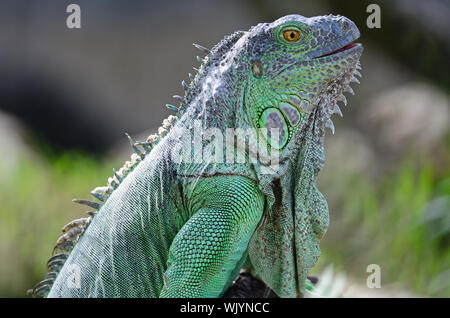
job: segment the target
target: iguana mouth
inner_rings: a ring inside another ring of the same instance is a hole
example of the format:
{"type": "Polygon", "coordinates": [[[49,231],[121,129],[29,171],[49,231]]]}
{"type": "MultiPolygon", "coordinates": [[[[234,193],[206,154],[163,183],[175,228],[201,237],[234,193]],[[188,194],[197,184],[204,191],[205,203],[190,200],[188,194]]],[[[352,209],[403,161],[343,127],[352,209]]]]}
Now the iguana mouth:
{"type": "Polygon", "coordinates": [[[346,51],[350,49],[361,45],[361,43],[350,43],[338,49],[328,53],[315,57],[313,58],[315,59],[324,57],[336,54],[341,52],[346,51]]]}

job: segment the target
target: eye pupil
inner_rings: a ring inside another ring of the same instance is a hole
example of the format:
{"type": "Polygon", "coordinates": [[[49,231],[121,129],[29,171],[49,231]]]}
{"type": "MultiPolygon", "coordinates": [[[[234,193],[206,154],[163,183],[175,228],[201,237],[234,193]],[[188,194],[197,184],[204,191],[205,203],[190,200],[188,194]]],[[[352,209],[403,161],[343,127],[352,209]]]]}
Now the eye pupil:
{"type": "Polygon", "coordinates": [[[283,33],[283,38],[284,36],[285,40],[292,42],[296,41],[300,38],[300,34],[299,31],[295,30],[285,30],[283,33]]]}

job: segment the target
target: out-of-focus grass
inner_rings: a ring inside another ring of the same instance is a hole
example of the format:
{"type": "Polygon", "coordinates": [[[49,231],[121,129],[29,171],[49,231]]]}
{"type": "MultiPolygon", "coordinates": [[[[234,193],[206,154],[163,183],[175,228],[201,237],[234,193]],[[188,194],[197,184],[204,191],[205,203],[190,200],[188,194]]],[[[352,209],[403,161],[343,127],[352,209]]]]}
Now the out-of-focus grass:
{"type": "Polygon", "coordinates": [[[333,263],[342,271],[364,284],[368,275],[366,271],[367,265],[374,263],[381,266],[381,285],[408,290],[418,295],[450,297],[450,180],[447,173],[440,177],[435,175],[430,164],[416,162],[412,157],[403,161],[395,171],[386,173],[378,178],[377,182],[370,181],[361,176],[355,176],[342,185],[346,190],[340,206],[330,207],[330,225],[328,233],[321,246],[323,254],[316,270],[322,268],[329,263],[333,263]],[[438,200],[441,204],[431,204],[438,200]]]}
{"type": "Polygon", "coordinates": [[[85,217],[85,208],[70,201],[74,198],[88,198],[90,190],[96,186],[104,185],[114,166],[112,162],[101,163],[94,159],[78,153],[67,153],[49,162],[40,160],[24,158],[11,167],[4,171],[0,171],[4,177],[0,185],[0,290],[0,296],[11,296],[24,297],[26,290],[42,279],[46,271],[45,265],[57,238],[61,233],[61,227],[74,218],[85,217]]]}
{"type": "MultiPolygon", "coordinates": [[[[331,177],[337,178],[343,189],[339,202],[330,207],[331,224],[327,235],[322,243],[322,254],[315,272],[331,263],[339,270],[365,283],[367,265],[373,263],[380,264],[382,272],[382,286],[392,285],[412,291],[420,295],[450,296],[449,275],[450,262],[449,231],[441,226],[443,221],[438,218],[449,214],[444,202],[444,214],[434,213],[434,219],[427,216],[434,199],[450,197],[450,179],[437,176],[429,164],[419,164],[412,160],[406,160],[393,172],[381,176],[375,181],[359,175],[349,176],[342,180],[336,171],[331,177]]],[[[45,265],[62,226],[73,219],[85,216],[83,207],[71,203],[72,198],[88,198],[90,189],[96,186],[104,185],[112,167],[118,166],[120,162],[100,161],[78,153],[68,153],[48,162],[25,158],[6,171],[0,171],[5,177],[0,185],[0,296],[25,296],[25,291],[41,279],[45,273],[45,265]]],[[[322,189],[325,195],[334,188],[322,189]]],[[[442,209],[442,205],[434,204],[442,209]]]]}

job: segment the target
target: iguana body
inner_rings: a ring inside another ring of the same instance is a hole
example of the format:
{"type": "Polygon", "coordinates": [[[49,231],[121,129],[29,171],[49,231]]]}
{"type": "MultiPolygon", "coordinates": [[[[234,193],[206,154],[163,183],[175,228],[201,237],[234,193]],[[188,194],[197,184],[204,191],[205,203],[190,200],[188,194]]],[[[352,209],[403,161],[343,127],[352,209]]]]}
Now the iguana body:
{"type": "Polygon", "coordinates": [[[306,276],[320,254],[319,241],[328,227],[328,211],[325,199],[316,188],[315,179],[324,162],[323,143],[325,126],[331,127],[330,114],[341,113],[335,101],[343,98],[342,91],[350,89],[348,85],[357,69],[362,46],[358,44],[348,45],[360,35],[356,27],[349,19],[338,16],[307,18],[291,14],[272,23],[259,24],[246,32],[237,32],[221,41],[207,55],[191,84],[182,83],[186,90],[179,109],[169,104],[178,114],[165,120],[157,135],[150,136],[145,143],[132,143],[136,153],[108,182],[108,187],[94,189],[93,194],[102,203],[80,202],[96,208],[90,218],[72,223],[64,228],[65,234],[58,240],[46,279],[33,289],[35,294],[53,297],[217,297],[222,295],[244,264],[280,297],[297,297],[303,292],[306,276]],[[223,153],[219,150],[228,140],[230,129],[246,131],[256,130],[259,142],[270,149],[264,155],[249,148],[234,146],[229,158],[229,147],[223,153]],[[275,153],[280,162],[252,159],[271,158],[275,153]],[[234,160],[242,154],[243,161],[234,160]]]}

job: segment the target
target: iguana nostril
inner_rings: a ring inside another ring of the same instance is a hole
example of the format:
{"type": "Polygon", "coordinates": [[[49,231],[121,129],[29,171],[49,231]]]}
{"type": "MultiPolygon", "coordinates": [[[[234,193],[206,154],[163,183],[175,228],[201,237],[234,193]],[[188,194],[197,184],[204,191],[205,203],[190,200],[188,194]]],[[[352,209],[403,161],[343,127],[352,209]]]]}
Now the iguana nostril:
{"type": "Polygon", "coordinates": [[[350,27],[350,23],[346,20],[345,19],[342,23],[343,29],[345,30],[349,28],[350,27]]]}
{"type": "Polygon", "coordinates": [[[251,62],[252,68],[252,72],[255,78],[261,78],[263,71],[263,67],[261,62],[257,60],[255,60],[251,62]]]}

